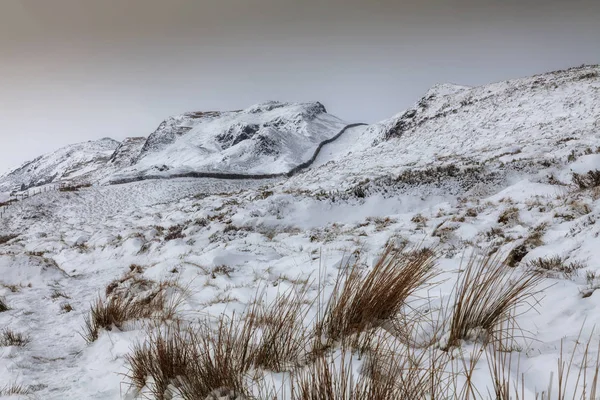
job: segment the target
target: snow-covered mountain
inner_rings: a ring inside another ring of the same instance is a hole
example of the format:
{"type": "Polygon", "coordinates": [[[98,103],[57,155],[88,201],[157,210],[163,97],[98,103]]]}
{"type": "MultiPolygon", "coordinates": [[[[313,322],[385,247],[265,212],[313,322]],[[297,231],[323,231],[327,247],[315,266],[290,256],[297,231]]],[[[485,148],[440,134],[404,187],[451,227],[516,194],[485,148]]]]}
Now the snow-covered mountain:
{"type": "MultiPolygon", "coordinates": [[[[356,262],[358,271],[371,271],[386,245],[427,247],[427,252],[436,253],[435,278],[409,296],[401,318],[393,318],[375,332],[406,359],[398,378],[419,371],[445,371],[442,381],[452,381],[443,396],[394,396],[388,398],[444,398],[462,400],[466,382],[472,382],[469,399],[496,399],[499,369],[510,393],[517,393],[520,400],[541,398],[551,385],[553,400],[559,392],[557,377],[569,373],[558,359],[574,359],[565,398],[580,398],[594,380],[594,361],[600,344],[594,327],[600,325],[600,222],[600,66],[586,66],[477,87],[437,85],[412,107],[381,123],[350,128],[333,141],[322,146],[313,164],[301,173],[269,179],[148,179],[113,185],[110,180],[154,176],[165,178],[187,170],[254,173],[284,172],[312,157],[323,140],[333,137],[345,125],[317,105],[268,103],[237,112],[190,113],[167,119],[151,137],[110,143],[88,166],[73,168],[64,156],[48,157],[36,165],[63,165],[68,177],[87,174],[106,184],[80,189],[77,193],[47,192],[6,206],[0,219],[0,298],[8,308],[0,314],[0,328],[25,335],[29,342],[0,347],[0,399],[5,385],[20,385],[41,399],[211,398],[207,392],[194,396],[180,394],[186,377],[169,375],[160,395],[155,397],[157,382],[140,373],[131,379],[131,361],[139,343],[154,344],[160,327],[197,327],[198,321],[209,316],[216,327],[219,316],[256,311],[255,294],[265,293],[264,305],[292,289],[306,312],[294,328],[299,335],[312,324],[332,292],[341,267],[356,262]],[[451,349],[447,347],[458,284],[465,279],[465,254],[482,259],[492,254],[509,257],[503,282],[485,290],[503,289],[541,272],[542,279],[533,289],[535,295],[512,310],[514,316],[493,327],[511,337],[499,346],[490,332],[477,325],[451,349]],[[142,306],[165,296],[174,314],[153,314],[105,324],[88,343],[79,335],[90,313],[90,304],[116,298],[142,306]]],[[[262,400],[290,399],[290,377],[311,377],[303,368],[262,366],[239,372],[243,388],[262,400]]],[[[368,372],[372,353],[365,356],[348,355],[345,360],[356,374],[368,372]]],[[[315,349],[326,353],[327,365],[341,366],[339,343],[315,349]]],[[[260,320],[287,332],[277,317],[260,320]]],[[[26,183],[34,175],[23,168],[19,174],[26,183]]],[[[261,325],[255,341],[272,331],[261,325]]]]}
{"type": "MultiPolygon", "coordinates": [[[[292,179],[287,185],[303,185],[319,190],[353,190],[359,186],[361,190],[376,192],[406,186],[406,179],[398,179],[408,172],[450,166],[465,170],[470,176],[469,180],[463,175],[459,186],[454,185],[452,190],[466,191],[477,187],[486,182],[500,187],[514,176],[533,174],[543,175],[541,170],[552,170],[551,166],[573,151],[583,151],[589,147],[595,149],[600,133],[600,67],[586,66],[472,88],[453,85],[439,85],[434,87],[410,109],[382,122],[363,128],[355,133],[353,139],[348,138],[348,145],[331,156],[335,162],[292,179]]],[[[422,195],[429,190],[439,191],[440,183],[447,187],[457,182],[457,176],[440,175],[439,179],[434,176],[429,179],[413,179],[422,195]]]]}
{"type": "Polygon", "coordinates": [[[292,103],[266,102],[241,111],[225,112],[208,112],[188,113],[170,118],[163,122],[154,133],[150,135],[133,166],[122,171],[114,178],[116,180],[148,175],[157,176],[167,176],[199,171],[204,172],[257,174],[272,174],[285,173],[311,158],[320,143],[336,135],[347,123],[327,113],[325,107],[319,103],[296,104],[292,103]]]}
{"type": "Polygon", "coordinates": [[[12,171],[0,176],[0,192],[6,192],[14,189],[23,190],[63,180],[74,180],[83,179],[87,176],[103,170],[105,166],[120,145],[118,141],[108,138],[95,141],[90,141],[67,146],[31,161],[12,171]]]}
{"type": "Polygon", "coordinates": [[[148,138],[127,138],[122,143],[108,138],[67,146],[52,153],[38,158],[0,177],[0,192],[15,188],[25,189],[59,181],[94,183],[109,181],[134,180],[149,176],[164,177],[192,172],[207,172],[257,174],[278,174],[285,173],[310,159],[322,142],[336,135],[347,123],[327,113],[325,107],[319,103],[292,103],[266,102],[241,111],[223,112],[192,112],[167,118],[148,138]]]}

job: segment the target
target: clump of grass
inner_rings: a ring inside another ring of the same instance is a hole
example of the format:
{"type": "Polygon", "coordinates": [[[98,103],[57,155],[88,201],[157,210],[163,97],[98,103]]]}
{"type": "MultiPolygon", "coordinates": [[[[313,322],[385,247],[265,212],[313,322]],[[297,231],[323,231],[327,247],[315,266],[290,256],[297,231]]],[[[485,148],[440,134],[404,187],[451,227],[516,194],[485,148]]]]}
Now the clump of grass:
{"type": "Polygon", "coordinates": [[[124,324],[129,321],[151,318],[157,318],[160,320],[168,320],[176,318],[176,312],[180,302],[177,298],[169,298],[167,289],[177,285],[172,282],[166,281],[158,284],[144,295],[137,297],[132,293],[128,291],[123,294],[113,294],[106,299],[99,298],[91,305],[89,315],[85,318],[82,336],[89,343],[93,342],[98,339],[100,331],[103,329],[110,331],[114,328],[123,329],[124,324]]]}
{"type": "Polygon", "coordinates": [[[206,398],[217,389],[226,388],[237,393],[246,393],[245,376],[252,364],[251,340],[255,331],[252,319],[244,319],[234,315],[230,318],[220,316],[216,330],[211,328],[209,321],[203,321],[199,328],[183,327],[178,324],[157,329],[144,343],[135,345],[132,354],[126,357],[129,368],[127,376],[133,385],[139,389],[147,387],[158,400],[171,398],[173,390],[186,400],[206,398]]]}
{"type": "Polygon", "coordinates": [[[275,300],[267,304],[260,304],[255,306],[248,317],[255,319],[254,324],[261,327],[260,340],[253,350],[253,363],[258,366],[271,371],[279,372],[287,371],[305,361],[312,337],[311,333],[304,323],[311,304],[306,302],[308,287],[307,281],[298,290],[292,289],[277,296],[275,300]]]}
{"type": "Polygon", "coordinates": [[[32,394],[31,390],[24,386],[20,384],[12,383],[14,384],[9,384],[1,388],[0,389],[0,396],[25,396],[30,395],[32,394]]]}
{"type": "Polygon", "coordinates": [[[351,336],[380,326],[396,316],[404,305],[409,296],[436,275],[434,268],[435,255],[431,252],[409,253],[404,253],[399,249],[388,246],[374,267],[368,272],[361,270],[358,264],[347,266],[341,270],[326,308],[322,320],[318,323],[317,336],[324,335],[331,344],[351,336]]]}
{"type": "Polygon", "coordinates": [[[465,213],[465,216],[470,217],[477,217],[478,215],[478,210],[475,208],[468,208],[465,213]]]}
{"type": "Polygon", "coordinates": [[[352,400],[429,399],[446,398],[450,382],[445,375],[444,367],[450,359],[447,354],[442,353],[438,356],[431,357],[431,351],[416,352],[408,347],[400,347],[385,344],[384,338],[377,336],[369,346],[371,349],[357,378],[353,368],[352,350],[344,346],[334,354],[321,354],[313,362],[304,368],[295,370],[291,375],[290,387],[292,400],[352,400]]]}
{"type": "Polygon", "coordinates": [[[91,343],[97,340],[101,329],[112,330],[114,327],[121,328],[124,322],[136,317],[140,317],[138,314],[140,310],[129,307],[127,303],[117,297],[107,300],[103,300],[99,297],[90,307],[90,313],[86,318],[84,324],[84,331],[82,334],[87,343],[91,343]]]}
{"type": "Polygon", "coordinates": [[[515,308],[528,302],[533,297],[540,292],[536,288],[543,278],[542,275],[529,272],[517,273],[513,270],[508,268],[506,262],[497,255],[493,255],[480,258],[473,253],[470,257],[456,284],[454,301],[451,307],[452,314],[446,343],[441,343],[441,348],[445,350],[459,346],[462,340],[473,339],[483,339],[487,341],[494,338],[512,318],[515,308]]]}
{"type": "Polygon", "coordinates": [[[3,298],[0,298],[0,312],[5,312],[9,310],[10,309],[3,298]]]}
{"type": "Polygon", "coordinates": [[[510,267],[516,267],[529,252],[533,249],[542,245],[543,245],[542,237],[545,233],[548,227],[548,223],[542,223],[531,229],[528,236],[519,244],[512,249],[509,254],[506,261],[510,267]]]}
{"type": "Polygon", "coordinates": [[[18,237],[20,235],[0,235],[0,245],[5,244],[14,239],[18,237]]]}
{"type": "Polygon", "coordinates": [[[548,387],[542,392],[537,391],[527,397],[525,391],[525,387],[534,387],[527,382],[525,374],[519,374],[518,367],[515,376],[511,371],[513,367],[512,352],[507,352],[493,343],[486,348],[487,363],[493,382],[493,397],[490,393],[488,398],[494,398],[500,400],[525,400],[529,398],[544,400],[555,399],[564,400],[569,399],[594,400],[598,398],[600,378],[600,349],[594,354],[591,349],[593,330],[586,342],[582,337],[582,329],[575,341],[575,345],[570,356],[564,353],[564,340],[561,340],[560,351],[557,361],[557,374],[551,373],[548,387]],[[579,352],[583,353],[581,363],[575,363],[575,355],[579,352]],[[556,397],[552,396],[556,392],[556,397]]]}
{"type": "Polygon", "coordinates": [[[508,208],[507,208],[502,212],[498,218],[498,223],[506,224],[513,223],[517,223],[519,220],[519,209],[515,207],[510,207],[508,208]]]}
{"type": "Polygon", "coordinates": [[[126,360],[129,365],[127,376],[131,382],[136,388],[141,389],[146,386],[148,377],[152,378],[150,389],[156,399],[164,399],[168,388],[178,377],[185,377],[192,359],[197,356],[196,350],[185,336],[185,332],[178,326],[172,327],[167,327],[150,334],[146,342],[134,346],[132,353],[126,356],[126,360]]]}
{"type": "Polygon", "coordinates": [[[585,174],[573,173],[572,177],[572,181],[580,190],[584,190],[592,188],[599,187],[600,185],[600,170],[590,170],[585,174]]]}
{"type": "Polygon", "coordinates": [[[168,241],[177,239],[181,239],[185,238],[185,233],[184,235],[183,231],[185,228],[185,226],[181,224],[177,224],[179,225],[174,225],[169,227],[167,232],[164,238],[165,241],[168,241]]]}
{"type": "Polygon", "coordinates": [[[532,260],[527,263],[527,266],[537,272],[540,272],[552,276],[559,274],[563,275],[566,279],[570,279],[578,273],[578,271],[586,267],[585,263],[579,262],[569,262],[567,263],[565,258],[558,256],[551,256],[553,257],[539,258],[532,260]]]}
{"type": "Polygon", "coordinates": [[[73,311],[73,308],[70,303],[66,303],[66,302],[60,305],[61,310],[65,313],[67,313],[73,311]]]}
{"type": "Polygon", "coordinates": [[[12,346],[23,347],[27,345],[30,341],[28,336],[18,332],[9,329],[5,329],[0,332],[0,346],[12,346]]]}
{"type": "Polygon", "coordinates": [[[418,226],[425,226],[428,220],[426,217],[419,213],[417,214],[416,214],[411,218],[411,222],[415,223],[418,226]]]}
{"type": "Polygon", "coordinates": [[[235,271],[234,268],[231,267],[227,265],[223,264],[223,265],[216,266],[212,268],[211,272],[210,272],[212,279],[217,279],[215,278],[219,275],[226,276],[226,277],[231,278],[231,274],[235,271]]]}
{"type": "Polygon", "coordinates": [[[54,289],[50,297],[52,298],[50,299],[55,299],[62,298],[69,299],[70,297],[63,292],[57,289],[54,289]]]}

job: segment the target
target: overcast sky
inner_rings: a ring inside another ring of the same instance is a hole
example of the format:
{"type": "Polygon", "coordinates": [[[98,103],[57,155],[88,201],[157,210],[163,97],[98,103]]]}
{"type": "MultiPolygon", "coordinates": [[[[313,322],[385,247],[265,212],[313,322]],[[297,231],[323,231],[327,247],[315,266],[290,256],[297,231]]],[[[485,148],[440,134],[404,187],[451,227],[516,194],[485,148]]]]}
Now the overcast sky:
{"type": "Polygon", "coordinates": [[[223,110],[244,108],[264,100],[304,101],[320,100],[331,113],[349,121],[377,122],[410,106],[433,84],[443,82],[474,85],[600,61],[600,0],[147,0],[0,0],[0,173],[28,159],[70,143],[106,137],[148,136],[166,116],[192,110],[223,110]]]}

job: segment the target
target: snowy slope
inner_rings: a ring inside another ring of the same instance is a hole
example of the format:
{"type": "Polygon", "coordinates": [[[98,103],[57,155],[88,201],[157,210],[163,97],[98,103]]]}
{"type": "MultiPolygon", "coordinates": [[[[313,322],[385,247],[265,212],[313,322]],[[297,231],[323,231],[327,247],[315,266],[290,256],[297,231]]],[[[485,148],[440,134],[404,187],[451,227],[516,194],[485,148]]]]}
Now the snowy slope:
{"type": "Polygon", "coordinates": [[[487,179],[496,181],[500,185],[513,174],[534,173],[546,168],[537,163],[551,164],[557,159],[566,157],[574,149],[581,151],[591,146],[594,150],[600,132],[600,66],[588,66],[471,88],[451,85],[440,85],[433,88],[412,108],[387,120],[369,127],[361,135],[362,139],[352,153],[322,168],[317,168],[290,180],[287,185],[309,187],[315,190],[351,190],[368,178],[375,187],[378,180],[383,180],[385,185],[392,185],[389,181],[400,177],[407,170],[425,170],[432,167],[453,165],[462,168],[472,168],[478,180],[487,179]]]}
{"type": "Polygon", "coordinates": [[[311,158],[318,145],[323,141],[336,135],[346,124],[339,119],[326,113],[325,108],[319,103],[308,103],[304,104],[269,102],[253,106],[243,111],[223,112],[189,113],[169,118],[149,137],[133,167],[125,169],[115,176],[113,180],[126,179],[133,176],[156,175],[166,176],[194,171],[203,172],[270,174],[284,173],[311,158]]]}
{"type": "Polygon", "coordinates": [[[109,138],[67,146],[52,153],[38,158],[0,177],[0,192],[7,192],[14,188],[25,189],[59,181],[73,181],[93,184],[135,180],[149,176],[167,177],[180,174],[208,172],[254,174],[277,174],[286,173],[311,159],[320,144],[338,134],[347,124],[326,112],[324,106],[319,103],[290,103],[269,102],[253,106],[245,110],[228,112],[193,112],[167,118],[150,137],[127,138],[121,143],[109,138]]]}
{"type": "MultiPolygon", "coordinates": [[[[373,126],[351,128],[338,140],[323,147],[311,168],[289,179],[253,180],[186,179],[155,180],[91,187],[73,193],[49,192],[12,204],[0,222],[0,235],[10,239],[0,245],[0,296],[11,309],[0,313],[0,327],[26,334],[31,340],[26,346],[0,346],[0,389],[15,382],[30,390],[35,399],[133,399],[151,395],[144,388],[140,394],[125,376],[133,346],[148,337],[147,327],[157,322],[143,320],[101,331],[97,340],[87,344],[79,334],[90,305],[99,297],[105,298],[109,284],[133,273],[142,282],[176,280],[184,289],[177,314],[185,324],[194,324],[200,317],[243,312],[250,304],[260,284],[270,296],[308,282],[309,299],[330,296],[338,269],[352,255],[365,269],[374,264],[386,243],[406,243],[434,248],[439,254],[436,281],[411,297],[408,309],[441,321],[441,334],[447,329],[448,304],[452,304],[466,254],[508,254],[512,249],[523,248],[511,271],[525,274],[537,258],[558,257],[563,264],[578,267],[574,273],[548,269],[532,306],[517,310],[515,341],[502,352],[512,359],[505,367],[523,384],[524,399],[532,399],[553,380],[552,400],[557,399],[557,361],[562,348],[567,359],[573,352],[575,373],[567,386],[583,388],[583,381],[577,379],[578,368],[586,362],[580,345],[591,336],[590,353],[594,357],[600,345],[594,326],[600,325],[600,250],[600,187],[582,189],[573,183],[572,174],[600,170],[600,68],[585,67],[473,88],[450,85],[435,86],[414,108],[373,126]],[[317,276],[324,284],[324,289],[313,282],[317,276]],[[527,242],[535,232],[536,243],[527,242]]],[[[274,110],[201,116],[186,122],[174,120],[150,141],[136,140],[137,151],[121,150],[125,161],[113,161],[131,172],[131,154],[138,153],[140,165],[172,155],[175,147],[189,155],[196,152],[179,147],[189,135],[190,142],[217,145],[210,124],[222,127],[227,119],[261,121],[274,110]]],[[[471,399],[495,399],[492,378],[483,345],[475,336],[453,351],[449,376],[474,363],[472,380],[479,395],[471,399]]],[[[260,371],[251,389],[258,390],[258,382],[285,388],[277,398],[289,399],[288,374],[260,371]]],[[[444,336],[425,348],[438,357],[444,336]]],[[[318,312],[315,302],[308,301],[311,317],[318,312]]],[[[189,156],[196,166],[203,166],[202,159],[189,156]]],[[[350,359],[359,372],[362,359],[350,359]]],[[[593,365],[585,371],[591,383],[593,365]]],[[[263,168],[276,170],[274,161],[263,168]]],[[[448,398],[464,400],[456,392],[448,398]]],[[[230,164],[210,163],[225,168],[230,164]]]]}
{"type": "Polygon", "coordinates": [[[0,177],[0,191],[9,191],[15,188],[23,190],[33,187],[39,186],[65,179],[72,179],[77,176],[81,176],[92,173],[103,167],[120,144],[116,140],[105,138],[96,141],[92,141],[66,146],[49,154],[39,157],[0,177]]]}

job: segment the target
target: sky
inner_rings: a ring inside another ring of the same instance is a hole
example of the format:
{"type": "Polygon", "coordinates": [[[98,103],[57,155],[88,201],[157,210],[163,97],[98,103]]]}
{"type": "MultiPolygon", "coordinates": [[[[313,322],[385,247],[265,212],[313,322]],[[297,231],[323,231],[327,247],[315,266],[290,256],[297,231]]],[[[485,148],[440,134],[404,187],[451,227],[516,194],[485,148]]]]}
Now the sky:
{"type": "Polygon", "coordinates": [[[433,84],[448,82],[466,85],[477,85],[585,64],[600,64],[600,0],[173,0],[0,0],[0,174],[34,157],[71,143],[108,137],[120,140],[129,136],[147,136],[169,115],[192,111],[240,109],[267,100],[322,102],[332,114],[351,122],[374,122],[390,117],[415,103],[433,84]]]}

